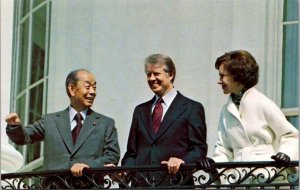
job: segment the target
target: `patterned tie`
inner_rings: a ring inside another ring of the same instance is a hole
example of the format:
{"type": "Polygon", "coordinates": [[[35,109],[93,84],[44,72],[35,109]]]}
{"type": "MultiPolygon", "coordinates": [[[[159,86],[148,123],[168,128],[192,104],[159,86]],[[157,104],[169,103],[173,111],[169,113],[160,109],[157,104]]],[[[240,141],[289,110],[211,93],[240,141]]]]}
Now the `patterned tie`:
{"type": "Polygon", "coordinates": [[[79,113],[77,113],[74,118],[76,120],[77,124],[73,130],[72,129],[72,134],[73,144],[77,143],[76,142],[76,140],[79,134],[82,127],[82,119],[83,119],[81,114],[79,113]]]}
{"type": "Polygon", "coordinates": [[[161,97],[156,103],[153,111],[152,118],[152,122],[154,131],[156,134],[159,129],[161,123],[163,112],[163,108],[161,104],[162,102],[163,104],[163,101],[161,97]]]}

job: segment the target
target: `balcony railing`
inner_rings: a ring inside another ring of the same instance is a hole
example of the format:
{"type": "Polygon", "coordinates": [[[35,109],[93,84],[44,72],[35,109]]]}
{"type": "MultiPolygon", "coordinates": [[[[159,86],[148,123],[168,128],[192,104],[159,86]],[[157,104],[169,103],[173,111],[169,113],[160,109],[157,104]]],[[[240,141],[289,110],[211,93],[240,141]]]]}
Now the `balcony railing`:
{"type": "Polygon", "coordinates": [[[41,171],[17,173],[12,173],[2,174],[1,178],[1,183],[2,189],[92,189],[105,189],[126,188],[138,188],[167,189],[189,189],[193,188],[206,189],[293,189],[299,189],[299,180],[298,161],[292,161],[288,166],[279,168],[275,166],[275,162],[270,161],[266,162],[228,162],[211,164],[216,170],[205,170],[197,165],[183,165],[177,175],[169,175],[165,166],[152,166],[126,167],[102,168],[85,170],[83,177],[73,177],[69,170],[55,171],[41,171]]]}

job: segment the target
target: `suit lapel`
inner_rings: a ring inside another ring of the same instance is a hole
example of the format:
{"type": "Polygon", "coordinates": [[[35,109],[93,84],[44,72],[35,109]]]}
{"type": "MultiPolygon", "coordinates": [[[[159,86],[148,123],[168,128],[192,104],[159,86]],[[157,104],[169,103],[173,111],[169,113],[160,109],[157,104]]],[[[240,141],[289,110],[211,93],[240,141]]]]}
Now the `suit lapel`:
{"type": "Polygon", "coordinates": [[[69,117],[69,113],[68,108],[67,109],[63,111],[56,114],[56,116],[55,120],[56,126],[65,144],[65,145],[69,151],[70,152],[72,152],[73,146],[72,138],[71,133],[71,126],[69,117]]]}
{"type": "Polygon", "coordinates": [[[170,128],[170,127],[176,120],[186,109],[186,107],[184,106],[186,103],[186,101],[184,97],[178,92],[176,96],[165,114],[160,127],[157,133],[156,138],[158,138],[170,128]]]}
{"type": "Polygon", "coordinates": [[[140,117],[142,121],[144,124],[146,130],[151,139],[154,139],[155,138],[155,134],[152,126],[152,118],[151,109],[153,104],[155,100],[155,95],[153,99],[146,103],[146,104],[142,109],[142,111],[140,115],[140,117]]]}
{"type": "Polygon", "coordinates": [[[100,117],[95,114],[91,109],[88,109],[86,118],[81,129],[76,141],[76,145],[75,143],[73,151],[74,154],[77,150],[83,143],[88,137],[95,129],[99,124],[100,117]]]}

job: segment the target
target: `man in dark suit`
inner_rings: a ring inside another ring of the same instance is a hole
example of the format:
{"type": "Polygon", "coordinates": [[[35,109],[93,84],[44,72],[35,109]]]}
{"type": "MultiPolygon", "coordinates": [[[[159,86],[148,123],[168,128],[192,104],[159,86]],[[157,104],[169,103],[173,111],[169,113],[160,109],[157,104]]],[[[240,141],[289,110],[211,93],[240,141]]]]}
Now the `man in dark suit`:
{"type": "Polygon", "coordinates": [[[43,166],[45,170],[53,170],[70,169],[74,176],[82,176],[83,168],[94,168],[106,166],[108,164],[117,164],[120,157],[120,151],[117,136],[117,131],[114,125],[114,120],[101,114],[97,113],[91,109],[96,95],[96,83],[94,75],[88,71],[83,69],[79,69],[69,73],[66,79],[66,90],[70,100],[70,106],[66,109],[62,111],[45,115],[45,117],[38,121],[23,128],[20,119],[16,113],[10,113],[6,118],[7,126],[6,130],[7,134],[12,141],[19,145],[30,144],[39,141],[44,141],[44,164],[43,166]]]}
{"type": "MultiPolygon", "coordinates": [[[[145,72],[147,76],[148,85],[155,95],[151,100],[137,106],[134,111],[127,146],[127,150],[122,160],[122,166],[157,165],[167,165],[169,174],[175,174],[178,172],[180,165],[184,164],[199,163],[200,160],[205,160],[207,152],[205,114],[204,109],[201,103],[192,100],[184,96],[174,88],[174,81],[176,73],[175,65],[170,57],[162,54],[155,54],[145,58],[145,72]]],[[[143,186],[146,184],[132,184],[138,186],[143,186]]],[[[193,181],[189,181],[189,185],[193,185],[193,181]]]]}

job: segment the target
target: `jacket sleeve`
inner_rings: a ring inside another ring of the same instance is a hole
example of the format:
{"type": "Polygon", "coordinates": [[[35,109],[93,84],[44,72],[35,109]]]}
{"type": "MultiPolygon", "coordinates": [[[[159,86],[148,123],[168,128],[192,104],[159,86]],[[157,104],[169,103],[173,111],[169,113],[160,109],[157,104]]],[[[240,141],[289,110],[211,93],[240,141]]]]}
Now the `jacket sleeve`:
{"type": "Polygon", "coordinates": [[[225,129],[223,122],[223,110],[220,115],[218,129],[218,139],[215,145],[213,157],[213,160],[216,162],[228,162],[233,160],[233,152],[227,137],[225,129]]]}
{"type": "Polygon", "coordinates": [[[207,154],[207,149],[208,149],[206,141],[207,132],[205,118],[205,112],[203,107],[201,103],[196,103],[192,102],[193,106],[191,110],[190,111],[190,115],[188,121],[188,150],[187,154],[183,157],[183,160],[187,163],[193,163],[197,162],[200,158],[205,158],[207,154]]]}
{"type": "Polygon", "coordinates": [[[38,141],[42,141],[44,138],[44,119],[41,119],[23,128],[22,125],[14,126],[7,125],[6,130],[6,132],[9,138],[15,143],[19,145],[30,144],[34,143],[38,141]]]}
{"type": "Polygon", "coordinates": [[[138,112],[136,107],[135,109],[133,115],[131,126],[129,133],[129,135],[127,145],[127,150],[121,162],[121,165],[124,166],[134,166],[136,162],[136,157],[137,151],[136,146],[137,148],[137,136],[136,132],[137,124],[137,116],[138,112]]]}
{"type": "Polygon", "coordinates": [[[264,109],[264,113],[263,113],[267,121],[269,126],[274,132],[275,138],[275,145],[277,148],[277,152],[281,152],[287,154],[293,160],[298,160],[299,158],[298,143],[299,139],[299,135],[298,131],[294,126],[289,123],[280,109],[275,103],[270,100],[268,104],[265,104],[264,109]]]}

